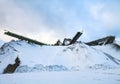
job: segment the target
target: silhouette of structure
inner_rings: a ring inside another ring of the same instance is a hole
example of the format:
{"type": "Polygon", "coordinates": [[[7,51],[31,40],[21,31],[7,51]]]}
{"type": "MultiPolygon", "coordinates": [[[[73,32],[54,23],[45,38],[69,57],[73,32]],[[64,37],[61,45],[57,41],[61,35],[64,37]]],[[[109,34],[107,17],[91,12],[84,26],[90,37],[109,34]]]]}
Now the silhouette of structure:
{"type": "Polygon", "coordinates": [[[82,34],[81,32],[77,32],[77,33],[73,38],[70,43],[70,44],[74,44],[77,40],[82,34]]]}
{"type": "MultiPolygon", "coordinates": [[[[21,40],[24,40],[28,42],[29,43],[33,43],[39,45],[51,45],[53,44],[47,44],[34,40],[24,36],[13,33],[9,31],[5,31],[7,32],[4,32],[4,34],[17,38],[21,40]]],[[[74,38],[70,40],[69,38],[70,43],[66,45],[74,44],[77,40],[82,34],[81,32],[77,32],[77,34],[73,37],[74,38]]],[[[62,43],[61,44],[63,47],[65,44],[65,42],[67,39],[62,43]]],[[[59,41],[55,44],[54,45],[60,45],[60,41],[59,41]]]]}
{"type": "MultiPolygon", "coordinates": [[[[39,45],[43,46],[41,45],[53,46],[67,46],[75,43],[75,41],[76,43],[78,39],[82,34],[82,32],[77,32],[77,34],[72,38],[74,39],[65,38],[63,42],[62,43],[59,39],[57,42],[58,43],[52,44],[48,44],[44,43],[31,39],[24,36],[19,35],[11,32],[9,31],[5,32],[4,34],[17,38],[21,40],[24,40],[28,42],[29,43],[33,43],[39,45]]],[[[101,45],[105,44],[103,45],[109,44],[114,42],[115,38],[115,36],[109,36],[96,40],[89,42],[84,43],[88,45],[90,46],[101,45]]]]}
{"type": "Polygon", "coordinates": [[[13,33],[9,31],[5,32],[4,34],[17,38],[21,40],[24,40],[28,42],[29,43],[33,43],[39,45],[47,45],[47,44],[34,40],[20,35],[13,33]]]}
{"type": "Polygon", "coordinates": [[[97,40],[86,43],[84,43],[90,46],[102,45],[105,44],[103,45],[109,44],[114,42],[115,38],[115,36],[108,36],[97,40]]]}

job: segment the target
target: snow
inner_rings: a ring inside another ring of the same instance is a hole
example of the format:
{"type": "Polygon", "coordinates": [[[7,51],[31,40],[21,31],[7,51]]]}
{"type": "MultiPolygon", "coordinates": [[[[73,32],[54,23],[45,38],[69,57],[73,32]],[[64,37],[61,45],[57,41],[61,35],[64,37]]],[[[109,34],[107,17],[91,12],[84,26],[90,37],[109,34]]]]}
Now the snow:
{"type": "Polygon", "coordinates": [[[5,69],[8,64],[14,64],[15,62],[16,54],[17,53],[13,51],[15,50],[11,45],[10,47],[9,43],[6,43],[1,47],[0,52],[0,72],[2,73],[4,69],[5,69]]]}
{"type": "Polygon", "coordinates": [[[115,40],[115,44],[116,43],[120,45],[120,38],[116,38],[115,40]]]}
{"type": "Polygon", "coordinates": [[[0,49],[0,84],[41,84],[39,83],[46,84],[69,84],[82,84],[80,83],[87,84],[120,84],[120,55],[119,57],[120,52],[118,48],[117,50],[113,44],[104,45],[100,46],[89,46],[81,42],[78,42],[74,44],[67,46],[41,46],[34,44],[28,44],[27,42],[23,41],[10,41],[12,42],[5,43],[0,49]],[[21,61],[20,65],[13,74],[2,74],[3,70],[6,68],[8,64],[14,64],[15,62],[16,57],[18,57],[21,61]]]}
{"type": "Polygon", "coordinates": [[[66,71],[60,72],[42,72],[23,73],[22,74],[20,73],[8,74],[0,75],[0,84],[120,84],[120,75],[117,70],[108,70],[104,71],[103,69],[103,71],[95,70],[96,71],[92,70],[93,71],[89,70],[85,70],[87,71],[72,71],[64,72],[66,71]]]}
{"type": "MultiPolygon", "coordinates": [[[[0,64],[1,69],[0,70],[1,73],[8,64],[13,64],[16,62],[14,61],[16,57],[20,57],[19,58],[21,62],[20,66],[26,66],[31,69],[30,67],[34,67],[36,64],[40,65],[40,64],[44,66],[44,67],[49,66],[49,67],[52,66],[54,70],[54,65],[63,66],[67,68],[69,70],[73,69],[76,70],[76,69],[79,70],[87,68],[94,68],[99,67],[107,69],[106,68],[118,67],[118,66],[120,63],[120,61],[118,59],[114,58],[110,55],[96,48],[92,47],[89,46],[85,44],[80,42],[81,43],[76,43],[72,45],[66,46],[41,46],[33,44],[28,44],[27,42],[23,41],[12,41],[8,43],[7,43],[2,46],[3,48],[0,53],[1,53],[0,58],[1,63],[0,64]],[[2,54],[3,53],[5,54],[2,54]]],[[[47,69],[45,68],[44,68],[45,70],[47,69]]]]}
{"type": "Polygon", "coordinates": [[[93,47],[100,50],[103,52],[109,53],[110,55],[120,60],[120,49],[117,49],[115,45],[111,44],[107,44],[109,45],[96,46],[93,47]]]}
{"type": "Polygon", "coordinates": [[[0,40],[0,48],[5,42],[4,41],[0,40]]]}
{"type": "Polygon", "coordinates": [[[44,66],[41,64],[37,64],[37,65],[30,67],[26,65],[18,67],[15,72],[18,73],[22,73],[31,72],[35,72],[48,71],[68,71],[68,70],[65,66],[59,65],[54,65],[44,66]]]}

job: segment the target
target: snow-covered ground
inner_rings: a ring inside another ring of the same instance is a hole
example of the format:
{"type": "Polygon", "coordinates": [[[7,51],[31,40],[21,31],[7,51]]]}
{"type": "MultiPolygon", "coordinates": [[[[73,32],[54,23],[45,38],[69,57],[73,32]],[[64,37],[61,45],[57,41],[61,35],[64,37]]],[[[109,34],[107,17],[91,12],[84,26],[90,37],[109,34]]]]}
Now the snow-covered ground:
{"type": "Polygon", "coordinates": [[[10,41],[12,42],[5,43],[0,49],[0,84],[41,84],[39,83],[46,84],[73,84],[82,84],[80,83],[87,84],[120,84],[120,58],[119,53],[120,55],[120,49],[116,49],[116,47],[112,44],[105,45],[99,46],[89,46],[81,42],[73,44],[74,45],[64,46],[41,46],[33,44],[28,44],[27,42],[23,41],[10,41]],[[4,70],[7,66],[9,64],[14,64],[15,62],[16,57],[18,57],[21,61],[20,65],[13,74],[2,74],[4,70]]]}
{"type": "Polygon", "coordinates": [[[57,72],[39,72],[23,73],[6,74],[3,75],[2,73],[0,76],[0,84],[120,84],[120,70],[101,70],[103,71],[95,70],[96,71],[92,70],[81,71],[83,70],[79,71],[69,71],[65,72],[67,71],[57,72]]]}

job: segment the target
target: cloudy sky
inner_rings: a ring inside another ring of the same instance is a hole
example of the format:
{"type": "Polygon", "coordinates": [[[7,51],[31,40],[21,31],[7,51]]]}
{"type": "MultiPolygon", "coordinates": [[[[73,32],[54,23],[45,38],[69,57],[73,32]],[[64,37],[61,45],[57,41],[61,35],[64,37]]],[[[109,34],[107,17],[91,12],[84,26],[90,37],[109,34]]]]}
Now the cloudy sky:
{"type": "Polygon", "coordinates": [[[3,34],[3,30],[8,30],[37,40],[42,42],[51,43],[55,43],[58,39],[63,40],[63,38],[71,38],[79,31],[83,31],[83,35],[82,36],[79,40],[86,41],[88,41],[103,37],[107,35],[114,35],[118,37],[120,37],[120,0],[0,0],[0,39],[5,40],[7,41],[13,39],[3,34]]]}

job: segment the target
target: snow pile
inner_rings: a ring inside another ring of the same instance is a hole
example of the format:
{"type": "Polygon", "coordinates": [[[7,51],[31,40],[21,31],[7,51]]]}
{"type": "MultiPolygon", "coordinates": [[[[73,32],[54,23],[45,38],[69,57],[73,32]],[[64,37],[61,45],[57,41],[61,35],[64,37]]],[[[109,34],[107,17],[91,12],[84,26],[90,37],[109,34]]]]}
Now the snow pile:
{"type": "Polygon", "coordinates": [[[64,53],[66,54],[62,56],[66,56],[70,55],[68,54],[70,50],[73,52],[70,52],[71,57],[72,55],[73,65],[72,63],[73,68],[77,68],[77,70],[79,66],[80,70],[82,68],[88,67],[92,67],[92,69],[94,65],[94,67],[98,67],[101,66],[101,68],[106,68],[104,69],[109,68],[112,66],[115,66],[120,64],[120,60],[113,57],[112,56],[112,55],[107,54],[107,53],[95,48],[88,46],[83,43],[77,43],[75,44],[70,46],[65,49],[64,51],[68,53],[64,53]]]}
{"type": "Polygon", "coordinates": [[[23,73],[24,72],[34,72],[47,71],[67,71],[68,70],[65,66],[59,65],[55,65],[43,66],[42,64],[38,64],[32,67],[30,67],[26,65],[18,67],[16,71],[17,72],[23,73]]]}
{"type": "MultiPolygon", "coordinates": [[[[87,68],[98,69],[100,68],[105,69],[109,69],[114,68],[120,66],[120,62],[119,57],[113,57],[113,54],[109,54],[107,51],[105,52],[99,49],[102,47],[92,47],[80,42],[76,43],[72,45],[66,46],[41,46],[33,44],[28,44],[27,42],[23,41],[12,41],[8,43],[5,43],[0,49],[0,73],[2,73],[5,68],[9,64],[14,64],[15,62],[16,57],[20,57],[19,58],[21,62],[20,66],[17,68],[16,72],[25,72],[42,71],[58,71],[75,70],[79,70],[87,68]]],[[[115,53],[117,53],[116,51],[115,53]]],[[[118,53],[120,53],[119,51],[118,53]]],[[[106,49],[106,46],[105,47],[106,49]]]]}

